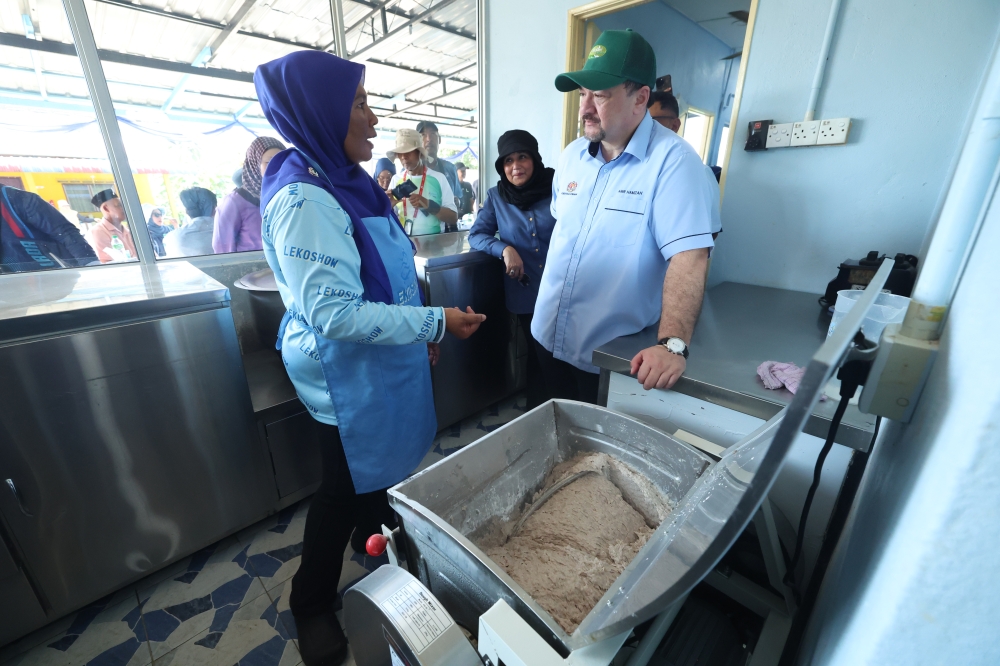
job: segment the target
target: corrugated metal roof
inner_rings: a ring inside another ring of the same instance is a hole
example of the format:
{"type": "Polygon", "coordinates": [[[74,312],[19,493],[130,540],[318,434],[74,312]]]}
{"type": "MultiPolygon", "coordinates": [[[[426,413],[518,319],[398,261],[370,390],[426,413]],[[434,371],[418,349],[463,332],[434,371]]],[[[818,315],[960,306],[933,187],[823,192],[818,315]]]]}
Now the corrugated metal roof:
{"type": "MultiPolygon", "coordinates": [[[[433,6],[449,3],[426,17],[434,26],[419,21],[365,50],[357,59],[367,65],[366,85],[382,129],[389,130],[437,115],[443,136],[475,138],[476,67],[476,0],[387,0],[386,25],[390,33],[433,6]],[[457,71],[447,83],[447,95],[439,79],[457,71]],[[440,106],[413,104],[434,99],[440,106]]],[[[249,77],[258,65],[301,48],[325,48],[333,41],[328,0],[258,0],[238,29],[212,58],[204,75],[187,76],[182,92],[176,95],[170,108],[177,112],[194,111],[230,116],[244,111],[250,120],[263,121],[259,107],[245,108],[256,97],[252,83],[213,77],[221,69],[249,77]]],[[[87,0],[86,7],[99,49],[172,63],[192,64],[242,7],[243,0],[224,2],[205,0],[87,0]]],[[[43,85],[49,96],[87,104],[87,89],[76,57],[0,44],[0,97],[6,91],[39,94],[43,85]],[[34,70],[36,63],[42,71],[41,84],[34,70]]],[[[187,75],[164,69],[105,61],[104,68],[115,103],[160,108],[187,75]]],[[[347,36],[348,52],[359,51],[384,35],[378,0],[343,0],[345,26],[352,27],[347,36]]],[[[60,0],[35,0],[37,31],[50,49],[73,43],[60,0]]],[[[19,37],[26,35],[19,2],[0,2],[0,32],[19,37]]]]}

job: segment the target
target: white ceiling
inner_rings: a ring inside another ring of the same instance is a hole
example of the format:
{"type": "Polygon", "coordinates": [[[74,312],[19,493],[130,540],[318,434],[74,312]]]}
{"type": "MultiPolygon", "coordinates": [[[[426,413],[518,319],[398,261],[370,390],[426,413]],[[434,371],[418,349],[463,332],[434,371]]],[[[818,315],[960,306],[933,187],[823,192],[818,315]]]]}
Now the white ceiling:
{"type": "Polygon", "coordinates": [[[730,11],[749,11],[752,0],[661,0],[666,4],[700,25],[733,49],[742,49],[747,25],[729,16],[730,11]]]}

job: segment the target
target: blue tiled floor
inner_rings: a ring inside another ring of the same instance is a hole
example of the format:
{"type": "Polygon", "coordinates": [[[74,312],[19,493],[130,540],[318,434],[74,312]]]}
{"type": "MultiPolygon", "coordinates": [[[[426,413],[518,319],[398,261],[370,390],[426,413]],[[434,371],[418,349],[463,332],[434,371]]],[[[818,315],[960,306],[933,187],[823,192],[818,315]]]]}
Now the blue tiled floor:
{"type": "MultiPolygon", "coordinates": [[[[198,552],[9,645],[0,648],[0,666],[294,666],[300,664],[295,628],[287,602],[292,578],[299,564],[308,499],[198,552]]],[[[429,466],[524,413],[524,397],[519,395],[439,433],[419,470],[429,466]]],[[[342,591],[387,561],[357,554],[347,547],[341,581],[342,591]]]]}

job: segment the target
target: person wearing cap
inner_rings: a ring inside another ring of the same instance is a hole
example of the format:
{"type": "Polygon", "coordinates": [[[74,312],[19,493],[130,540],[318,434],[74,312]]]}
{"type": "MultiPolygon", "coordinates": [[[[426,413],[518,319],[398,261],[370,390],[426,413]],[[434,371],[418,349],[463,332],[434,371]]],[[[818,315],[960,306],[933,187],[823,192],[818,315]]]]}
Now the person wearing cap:
{"type": "MultiPolygon", "coordinates": [[[[509,312],[516,315],[526,336],[530,337],[531,323],[550,240],[555,222],[551,212],[553,169],[544,167],[535,137],[523,130],[509,130],[500,137],[497,144],[499,156],[494,164],[500,179],[498,185],[489,189],[468,237],[471,248],[490,254],[504,262],[506,306],[509,312]]],[[[548,399],[538,355],[548,353],[537,349],[537,341],[527,353],[526,408],[532,409],[548,399]]]]}
{"type": "Polygon", "coordinates": [[[559,75],[554,82],[560,92],[578,91],[584,136],[570,143],[560,156],[552,191],[552,212],[556,220],[532,322],[532,335],[543,346],[542,366],[550,396],[595,402],[597,398],[598,374],[592,362],[593,350],[618,337],[633,334],[659,322],[658,343],[639,352],[632,360],[632,372],[645,389],[672,387],[685,370],[688,347],[701,306],[713,233],[720,231],[719,190],[713,174],[684,140],[651,119],[646,107],[655,79],[655,57],[649,44],[637,32],[612,30],[603,32],[589,54],[583,70],[559,75]]]}
{"type": "Polygon", "coordinates": [[[474,212],[476,199],[476,195],[471,184],[466,181],[467,168],[464,163],[459,162],[456,166],[459,182],[461,190],[457,192],[460,204],[458,212],[459,218],[474,212]]]}
{"type": "MultiPolygon", "coordinates": [[[[439,131],[435,123],[428,121],[420,121],[416,127],[416,131],[421,135],[426,154],[426,163],[431,169],[444,174],[452,191],[456,197],[460,197],[462,190],[455,165],[447,160],[437,158],[441,140],[439,131]]],[[[461,202],[456,198],[456,211],[461,202]]]]}
{"type": "Polygon", "coordinates": [[[89,241],[94,249],[99,260],[104,263],[136,260],[138,255],[130,232],[126,224],[126,216],[122,203],[112,189],[105,189],[94,195],[91,201],[94,206],[99,209],[102,215],[102,220],[93,226],[89,233],[89,241]]]}
{"type": "Polygon", "coordinates": [[[457,208],[452,190],[445,175],[426,166],[425,161],[427,156],[420,133],[409,129],[401,129],[396,132],[394,148],[386,153],[389,160],[399,160],[404,170],[393,177],[386,192],[399,214],[400,221],[410,236],[437,234],[457,224],[457,208]],[[404,181],[409,181],[418,189],[400,201],[391,191],[404,181]]]}

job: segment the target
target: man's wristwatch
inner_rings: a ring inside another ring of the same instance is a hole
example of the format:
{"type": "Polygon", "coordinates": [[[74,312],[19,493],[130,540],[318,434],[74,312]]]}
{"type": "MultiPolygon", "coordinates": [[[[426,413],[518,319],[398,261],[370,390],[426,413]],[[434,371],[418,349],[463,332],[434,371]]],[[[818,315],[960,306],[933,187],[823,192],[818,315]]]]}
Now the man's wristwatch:
{"type": "Polygon", "coordinates": [[[687,359],[689,355],[688,346],[682,339],[675,337],[669,337],[658,340],[657,344],[663,346],[671,353],[682,356],[687,359]]]}

